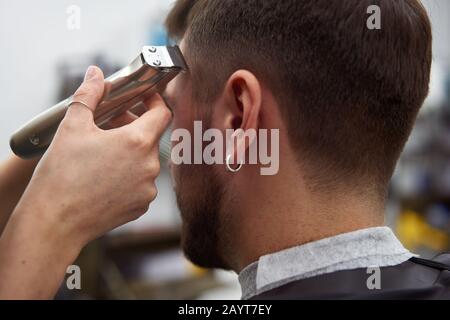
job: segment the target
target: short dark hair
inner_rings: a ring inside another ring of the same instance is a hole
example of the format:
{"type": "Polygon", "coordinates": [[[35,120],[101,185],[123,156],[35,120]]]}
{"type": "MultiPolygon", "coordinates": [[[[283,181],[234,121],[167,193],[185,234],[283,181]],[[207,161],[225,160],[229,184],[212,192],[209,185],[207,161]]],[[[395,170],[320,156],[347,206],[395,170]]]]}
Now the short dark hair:
{"type": "Polygon", "coordinates": [[[214,100],[230,75],[238,69],[248,69],[268,85],[280,105],[292,146],[297,149],[299,158],[310,168],[310,177],[315,179],[317,186],[336,183],[362,182],[376,187],[384,193],[397,161],[411,131],[418,112],[428,93],[432,55],[432,39],[430,22],[424,8],[418,0],[198,0],[179,0],[167,21],[171,34],[179,38],[187,31],[186,45],[193,82],[194,98],[206,102],[214,100]],[[370,5],[378,5],[381,11],[381,30],[369,30],[366,24],[368,17],[367,10],[370,5]]]}
{"type": "Polygon", "coordinates": [[[189,26],[192,20],[195,13],[193,9],[199,1],[197,0],[177,0],[174,4],[172,8],[166,18],[165,24],[169,37],[174,40],[179,41],[183,37],[189,26]]]}

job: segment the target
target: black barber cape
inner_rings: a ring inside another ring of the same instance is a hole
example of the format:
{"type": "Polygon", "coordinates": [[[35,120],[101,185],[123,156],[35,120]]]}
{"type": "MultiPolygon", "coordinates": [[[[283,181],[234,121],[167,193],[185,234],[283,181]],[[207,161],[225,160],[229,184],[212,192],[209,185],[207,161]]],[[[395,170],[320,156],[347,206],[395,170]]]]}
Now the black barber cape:
{"type": "Polygon", "coordinates": [[[291,282],[251,298],[251,300],[280,299],[288,300],[303,299],[446,299],[450,299],[450,252],[439,256],[432,260],[427,260],[414,257],[396,266],[384,267],[379,268],[380,282],[380,288],[369,289],[367,285],[368,274],[367,269],[359,269],[340,271],[291,282]]]}

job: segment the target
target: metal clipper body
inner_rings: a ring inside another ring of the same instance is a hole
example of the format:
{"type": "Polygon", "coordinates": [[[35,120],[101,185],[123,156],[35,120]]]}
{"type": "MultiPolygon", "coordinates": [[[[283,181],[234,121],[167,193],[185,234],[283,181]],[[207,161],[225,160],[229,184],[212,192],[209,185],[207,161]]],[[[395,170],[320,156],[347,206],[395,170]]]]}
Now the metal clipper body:
{"type": "MultiPolygon", "coordinates": [[[[180,50],[177,46],[170,47],[162,46],[145,46],[137,57],[127,66],[105,79],[105,88],[103,96],[95,111],[94,118],[97,125],[101,127],[110,119],[126,111],[134,108],[147,99],[153,94],[164,89],[168,82],[172,80],[181,71],[187,69],[185,62],[180,50]]],[[[49,146],[58,127],[74,97],[71,96],[32,119],[13,134],[10,140],[10,147],[15,154],[22,158],[31,158],[43,154],[49,146]]]]}

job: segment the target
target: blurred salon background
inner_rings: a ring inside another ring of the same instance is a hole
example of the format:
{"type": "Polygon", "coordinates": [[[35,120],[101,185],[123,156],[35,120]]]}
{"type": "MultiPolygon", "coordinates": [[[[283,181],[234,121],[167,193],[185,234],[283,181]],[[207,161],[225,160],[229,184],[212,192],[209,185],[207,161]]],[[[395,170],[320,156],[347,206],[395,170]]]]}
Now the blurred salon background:
{"type": "MultiPolygon", "coordinates": [[[[16,1],[0,0],[0,159],[5,159],[10,153],[8,142],[11,134],[28,119],[73,93],[81,82],[87,66],[97,64],[107,76],[129,63],[144,45],[165,45],[168,40],[162,23],[174,0],[142,0],[112,1],[102,0],[16,1]]],[[[63,299],[186,299],[240,299],[240,291],[236,275],[230,272],[204,270],[193,265],[185,259],[179,246],[180,219],[173,192],[169,173],[164,165],[157,183],[159,191],[157,200],[150,207],[149,214],[112,232],[88,246],[82,253],[76,263],[82,268],[82,290],[61,289],[58,298],[63,299]]],[[[450,250],[450,0],[423,0],[433,24],[434,42],[434,60],[430,94],[420,114],[414,131],[402,156],[391,184],[386,220],[407,248],[425,257],[431,257],[440,251],[450,250]]],[[[163,142],[162,149],[168,154],[168,144],[163,142]]]]}

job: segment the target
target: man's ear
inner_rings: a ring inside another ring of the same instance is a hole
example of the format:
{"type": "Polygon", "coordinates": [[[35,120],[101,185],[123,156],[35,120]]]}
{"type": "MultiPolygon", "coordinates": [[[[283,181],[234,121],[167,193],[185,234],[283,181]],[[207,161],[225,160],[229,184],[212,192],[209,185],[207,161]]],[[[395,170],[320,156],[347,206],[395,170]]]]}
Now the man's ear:
{"type": "Polygon", "coordinates": [[[262,87],[259,81],[252,72],[244,70],[238,70],[230,76],[224,89],[225,106],[223,121],[223,127],[227,129],[233,129],[235,133],[229,138],[227,134],[227,145],[226,156],[232,159],[231,163],[238,163],[243,161],[242,157],[245,156],[246,151],[256,138],[259,127],[259,122],[262,103],[262,87]],[[247,134],[252,132],[256,134],[247,134]]]}

